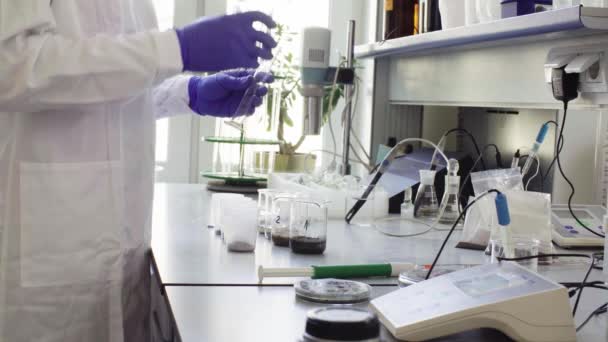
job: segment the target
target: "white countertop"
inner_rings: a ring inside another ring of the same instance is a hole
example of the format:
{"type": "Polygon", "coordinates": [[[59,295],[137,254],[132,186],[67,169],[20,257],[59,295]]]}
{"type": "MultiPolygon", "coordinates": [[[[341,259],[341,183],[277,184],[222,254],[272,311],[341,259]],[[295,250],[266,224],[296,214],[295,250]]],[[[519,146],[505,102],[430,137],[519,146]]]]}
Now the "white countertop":
{"type": "MultiPolygon", "coordinates": [[[[326,252],[318,257],[292,254],[288,248],[274,247],[271,242],[260,235],[255,253],[229,253],[220,238],[207,228],[208,205],[211,194],[201,185],[156,184],[153,223],[153,252],[156,265],[162,282],[165,287],[179,329],[184,341],[197,341],[201,340],[220,341],[214,337],[225,337],[234,342],[241,339],[232,339],[237,332],[225,331],[231,322],[239,321],[245,332],[257,328],[272,331],[271,319],[278,313],[285,313],[285,327],[276,328],[279,337],[291,337],[302,333],[305,312],[316,305],[295,301],[291,285],[296,279],[274,279],[264,284],[287,285],[282,287],[268,286],[257,286],[257,265],[282,267],[333,264],[374,263],[393,261],[404,261],[426,264],[431,262],[446,233],[435,231],[421,236],[405,238],[388,237],[370,228],[352,227],[340,221],[331,221],[328,226],[328,246],[326,252]],[[256,318],[246,322],[242,320],[253,313],[256,318]],[[268,306],[266,302],[272,302],[274,306],[268,306]]],[[[473,264],[487,262],[487,257],[482,252],[453,248],[460,234],[456,232],[443,253],[440,263],[453,263],[473,264]]],[[[565,266],[539,267],[539,272],[558,282],[581,281],[586,268],[585,263],[575,263],[565,266]]],[[[607,321],[605,315],[592,320],[578,336],[580,341],[607,341],[607,321]]],[[[590,311],[608,300],[608,293],[586,288],[576,321],[580,323],[590,311]]],[[[501,335],[494,332],[478,331],[472,335],[466,334],[464,340],[497,340],[501,335]]],[[[396,278],[365,279],[371,285],[385,285],[396,284],[396,278]]],[[[375,294],[384,293],[397,287],[381,286],[375,288],[375,294]]],[[[593,271],[591,279],[602,279],[601,271],[593,271]]],[[[287,339],[269,339],[268,341],[284,341],[287,339]]]]}

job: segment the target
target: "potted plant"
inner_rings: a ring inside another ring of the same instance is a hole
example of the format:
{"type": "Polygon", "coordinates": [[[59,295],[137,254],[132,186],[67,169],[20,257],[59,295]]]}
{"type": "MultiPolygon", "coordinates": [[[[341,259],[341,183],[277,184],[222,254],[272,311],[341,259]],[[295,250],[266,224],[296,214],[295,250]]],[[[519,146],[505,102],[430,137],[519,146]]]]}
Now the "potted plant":
{"type": "MultiPolygon", "coordinates": [[[[298,153],[297,151],[305,140],[306,136],[302,135],[295,141],[288,141],[285,137],[285,130],[286,126],[293,127],[293,120],[290,114],[299,95],[301,90],[300,69],[294,62],[293,52],[286,52],[279,47],[273,62],[272,69],[275,76],[275,82],[269,90],[266,103],[267,131],[272,131],[272,123],[276,121],[276,132],[279,143],[279,152],[275,154],[274,171],[279,172],[304,172],[315,168],[316,156],[306,153],[298,153]]],[[[331,111],[343,95],[343,86],[339,85],[335,87],[327,86],[323,103],[323,124],[327,122],[331,111]],[[332,106],[328,105],[333,87],[332,106]]],[[[295,33],[289,31],[287,27],[279,24],[275,32],[276,39],[279,44],[292,43],[295,33]]]]}

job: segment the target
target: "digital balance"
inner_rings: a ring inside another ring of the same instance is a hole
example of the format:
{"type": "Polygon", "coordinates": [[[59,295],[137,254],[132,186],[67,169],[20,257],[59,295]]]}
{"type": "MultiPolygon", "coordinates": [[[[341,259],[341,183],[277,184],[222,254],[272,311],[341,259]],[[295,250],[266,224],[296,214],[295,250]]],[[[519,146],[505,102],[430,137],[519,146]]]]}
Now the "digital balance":
{"type": "MultiPolygon", "coordinates": [[[[552,240],[558,245],[563,248],[587,248],[602,247],[605,239],[590,232],[580,225],[572,216],[567,205],[552,205],[552,223],[553,227],[552,234],[552,240]]],[[[599,205],[571,205],[575,214],[586,226],[603,235],[604,231],[602,224],[602,218],[606,213],[606,208],[599,205]]]]}
{"type": "Polygon", "coordinates": [[[436,277],[401,289],[373,300],[369,307],[376,312],[384,326],[398,339],[413,341],[422,341],[480,328],[494,328],[519,341],[576,341],[576,333],[567,290],[562,286],[516,264],[503,262],[498,264],[491,264],[474,267],[436,277]]]}

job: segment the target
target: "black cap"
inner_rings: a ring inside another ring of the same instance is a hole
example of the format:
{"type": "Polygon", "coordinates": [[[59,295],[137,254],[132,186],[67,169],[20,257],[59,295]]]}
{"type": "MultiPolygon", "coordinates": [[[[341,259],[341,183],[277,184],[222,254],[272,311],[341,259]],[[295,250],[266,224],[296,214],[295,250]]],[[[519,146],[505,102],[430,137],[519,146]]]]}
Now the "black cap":
{"type": "Polygon", "coordinates": [[[380,334],[380,324],[377,317],[373,314],[364,310],[347,307],[331,307],[309,311],[306,324],[306,334],[314,338],[339,341],[358,341],[378,338],[380,334]]]}

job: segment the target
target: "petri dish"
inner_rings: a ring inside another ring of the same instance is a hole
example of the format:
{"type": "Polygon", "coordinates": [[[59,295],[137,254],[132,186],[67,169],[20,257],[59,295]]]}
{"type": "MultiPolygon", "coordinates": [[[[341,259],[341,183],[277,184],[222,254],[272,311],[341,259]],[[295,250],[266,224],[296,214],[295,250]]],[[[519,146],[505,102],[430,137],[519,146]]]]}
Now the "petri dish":
{"type": "Polygon", "coordinates": [[[372,289],[370,285],[363,283],[354,281],[338,279],[305,279],[294,284],[296,296],[304,300],[321,303],[338,304],[344,304],[364,302],[370,299],[372,289]]]}

